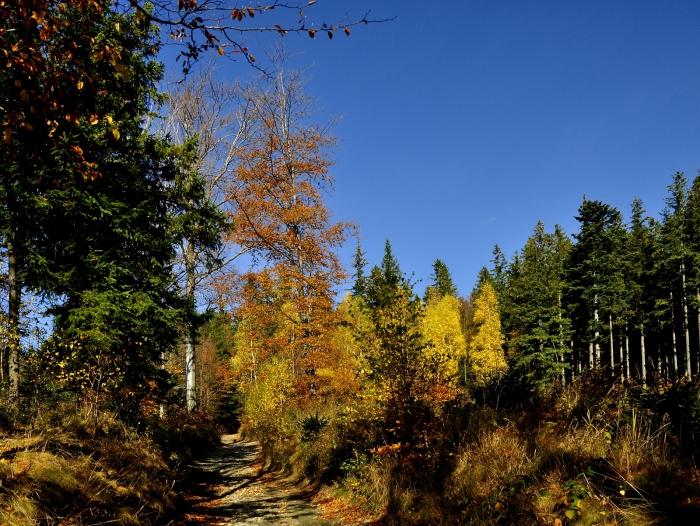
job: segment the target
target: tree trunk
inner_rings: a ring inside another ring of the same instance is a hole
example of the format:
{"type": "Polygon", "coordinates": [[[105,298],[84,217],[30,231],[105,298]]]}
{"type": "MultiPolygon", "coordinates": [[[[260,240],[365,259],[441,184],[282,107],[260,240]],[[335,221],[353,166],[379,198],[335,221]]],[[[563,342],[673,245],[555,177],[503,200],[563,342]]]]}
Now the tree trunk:
{"type": "Polygon", "coordinates": [[[645,343],[644,326],[642,323],[641,328],[641,373],[643,386],[646,387],[646,356],[645,343]]]}
{"type": "Polygon", "coordinates": [[[698,308],[698,324],[697,322],[698,330],[698,344],[696,354],[696,358],[697,370],[700,374],[700,287],[696,292],[696,296],[698,308]]]}
{"type": "Polygon", "coordinates": [[[6,351],[8,370],[8,399],[11,406],[17,407],[19,402],[19,392],[20,374],[19,370],[20,350],[20,315],[21,293],[22,288],[18,273],[19,265],[17,254],[17,231],[13,220],[11,218],[10,233],[7,237],[8,277],[9,292],[8,313],[8,324],[7,347],[6,351]]]}
{"type": "MultiPolygon", "coordinates": [[[[194,328],[190,322],[185,331],[185,381],[186,407],[188,411],[194,411],[196,407],[196,363],[194,333],[194,328]]],[[[195,275],[195,269],[196,257],[194,244],[189,240],[186,247],[185,262],[186,276],[185,295],[188,301],[194,303],[195,275]]]]}
{"type": "Polygon", "coordinates": [[[628,326],[626,326],[625,335],[625,368],[626,378],[628,381],[630,377],[629,344],[629,331],[628,326]]]}
{"type": "Polygon", "coordinates": [[[675,317],[673,301],[673,294],[671,291],[671,306],[671,319],[672,323],[671,327],[672,331],[672,351],[674,374],[674,378],[678,378],[678,358],[676,337],[675,328],[675,317]]]}
{"type": "Polygon", "coordinates": [[[613,327],[612,316],[613,315],[609,314],[609,327],[610,331],[609,335],[610,345],[610,355],[612,375],[615,376],[615,367],[614,348],[613,327]]]}
{"type": "MultiPolygon", "coordinates": [[[[601,353],[600,344],[598,340],[599,336],[600,336],[598,328],[599,320],[598,310],[596,306],[594,312],[595,328],[595,345],[594,343],[595,351],[595,366],[600,368],[601,362],[601,353]]],[[[598,300],[598,298],[596,294],[594,302],[597,306],[598,300]]]]}
{"type": "Polygon", "coordinates": [[[688,312],[686,292],[686,285],[685,266],[683,261],[681,261],[682,291],[682,300],[684,315],[685,348],[686,368],[686,376],[689,380],[691,377],[691,362],[690,339],[689,333],[688,312]]]}

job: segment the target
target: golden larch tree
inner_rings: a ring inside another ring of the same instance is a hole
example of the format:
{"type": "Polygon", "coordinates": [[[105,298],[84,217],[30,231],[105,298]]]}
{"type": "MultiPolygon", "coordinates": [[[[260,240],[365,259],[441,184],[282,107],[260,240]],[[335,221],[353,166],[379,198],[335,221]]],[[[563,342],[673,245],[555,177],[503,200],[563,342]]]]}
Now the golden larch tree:
{"type": "Polygon", "coordinates": [[[476,377],[477,384],[482,385],[491,379],[499,376],[504,373],[507,368],[503,347],[504,339],[501,333],[501,325],[498,302],[495,290],[489,282],[484,282],[474,302],[474,308],[473,321],[477,328],[474,336],[469,345],[469,358],[476,377]]]}
{"type": "Polygon", "coordinates": [[[466,342],[460,326],[460,317],[461,303],[457,298],[451,295],[440,296],[436,294],[430,296],[425,308],[425,314],[422,321],[424,337],[431,345],[425,347],[424,352],[426,359],[430,362],[435,364],[434,382],[453,385],[458,374],[459,362],[466,356],[466,342]]]}

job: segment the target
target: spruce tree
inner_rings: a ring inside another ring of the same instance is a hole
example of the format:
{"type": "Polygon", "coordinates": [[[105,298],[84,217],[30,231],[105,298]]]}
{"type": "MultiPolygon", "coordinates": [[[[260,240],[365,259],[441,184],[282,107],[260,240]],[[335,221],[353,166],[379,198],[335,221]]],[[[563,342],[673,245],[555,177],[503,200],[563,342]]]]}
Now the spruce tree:
{"type": "Polygon", "coordinates": [[[565,366],[565,356],[569,354],[570,322],[563,312],[561,304],[564,274],[564,263],[571,243],[558,226],[554,234],[546,234],[543,223],[539,222],[518,258],[511,267],[506,294],[511,311],[509,315],[509,325],[504,332],[514,335],[508,342],[514,373],[526,379],[533,389],[538,389],[561,377],[565,366]]]}
{"type": "Polygon", "coordinates": [[[686,224],[688,200],[688,180],[683,173],[677,172],[673,177],[673,181],[667,188],[670,195],[665,199],[666,205],[662,213],[661,241],[658,254],[659,272],[664,285],[665,295],[658,303],[666,308],[664,314],[671,340],[672,359],[675,376],[682,373],[689,379],[691,375],[691,357],[688,312],[688,268],[692,259],[691,254],[690,232],[686,224]]]}
{"type": "MultiPolygon", "coordinates": [[[[576,217],[580,224],[580,231],[573,236],[576,241],[569,253],[566,276],[566,301],[579,345],[588,346],[588,362],[590,367],[598,367],[602,365],[602,347],[610,342],[610,335],[607,322],[609,317],[616,316],[623,290],[623,279],[620,262],[624,233],[621,215],[617,209],[599,201],[584,200],[576,217]]],[[[581,353],[585,355],[585,348],[580,348],[581,353]]]]}
{"type": "Polygon", "coordinates": [[[424,296],[424,301],[428,302],[429,296],[434,295],[438,298],[449,296],[457,297],[457,289],[453,282],[450,272],[446,264],[437,258],[433,264],[433,273],[430,275],[432,282],[426,289],[424,296]]]}

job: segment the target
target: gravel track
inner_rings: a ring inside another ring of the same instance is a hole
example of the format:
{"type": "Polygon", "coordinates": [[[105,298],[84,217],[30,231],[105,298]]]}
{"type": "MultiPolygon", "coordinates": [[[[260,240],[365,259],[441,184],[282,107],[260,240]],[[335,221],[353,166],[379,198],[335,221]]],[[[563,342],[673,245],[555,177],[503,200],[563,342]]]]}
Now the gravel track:
{"type": "Polygon", "coordinates": [[[222,437],[222,447],[211,453],[197,463],[191,493],[186,497],[189,504],[185,525],[242,525],[261,524],[295,526],[337,526],[337,522],[322,518],[319,510],[310,502],[311,492],[288,480],[282,479],[276,473],[264,473],[260,462],[261,452],[258,443],[241,441],[237,435],[226,435],[222,437]]]}

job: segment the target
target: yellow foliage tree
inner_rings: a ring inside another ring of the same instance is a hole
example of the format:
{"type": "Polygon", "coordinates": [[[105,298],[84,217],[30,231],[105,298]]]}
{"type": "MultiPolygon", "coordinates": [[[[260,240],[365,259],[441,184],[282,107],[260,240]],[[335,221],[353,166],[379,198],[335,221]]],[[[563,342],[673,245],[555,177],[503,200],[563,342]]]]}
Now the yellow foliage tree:
{"type": "Polygon", "coordinates": [[[431,295],[428,300],[422,322],[424,338],[431,344],[424,348],[424,354],[428,362],[435,364],[435,368],[431,375],[431,380],[437,383],[454,384],[458,373],[459,360],[464,358],[466,354],[466,342],[460,326],[460,315],[461,305],[459,300],[451,295],[440,296],[436,295],[431,295]]]}
{"type": "Polygon", "coordinates": [[[477,385],[483,385],[490,379],[500,376],[507,368],[503,347],[504,339],[501,333],[501,326],[498,301],[493,286],[487,280],[482,286],[474,302],[474,308],[473,321],[477,328],[476,333],[469,345],[469,358],[476,377],[477,385]]]}
{"type": "Polygon", "coordinates": [[[260,367],[255,383],[248,388],[244,400],[244,411],[242,417],[242,423],[244,427],[252,436],[259,437],[267,451],[271,450],[275,443],[283,440],[292,433],[294,421],[291,410],[294,393],[294,379],[291,361],[276,355],[260,367]]]}

